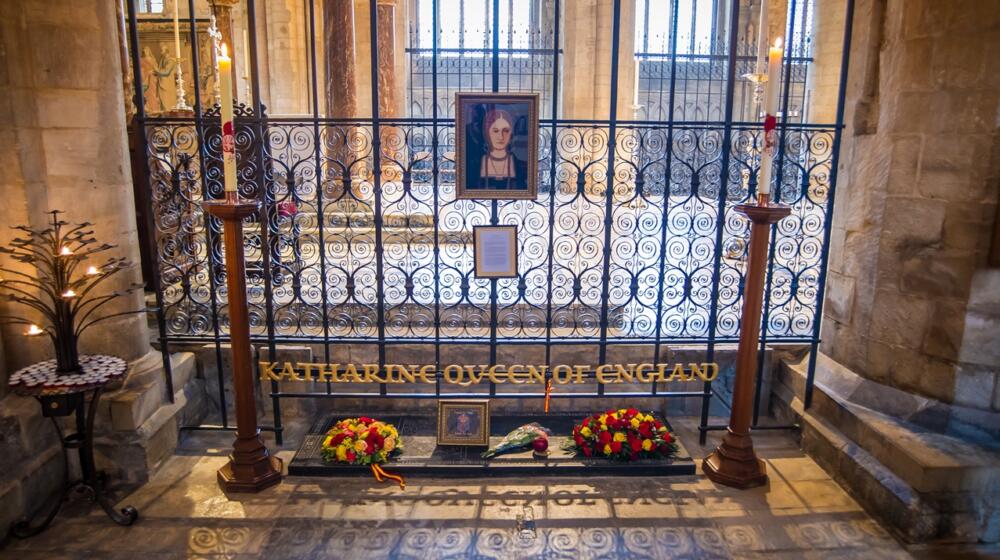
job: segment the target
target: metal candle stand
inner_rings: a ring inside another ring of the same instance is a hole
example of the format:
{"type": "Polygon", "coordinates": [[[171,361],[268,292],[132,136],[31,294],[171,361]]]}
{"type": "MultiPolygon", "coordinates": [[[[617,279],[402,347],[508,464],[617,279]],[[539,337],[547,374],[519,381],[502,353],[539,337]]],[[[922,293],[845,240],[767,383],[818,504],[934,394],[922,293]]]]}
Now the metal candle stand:
{"type": "Polygon", "coordinates": [[[40,403],[43,415],[51,418],[59,434],[64,451],[65,469],[65,484],[57,502],[53,505],[40,524],[32,525],[33,517],[12,525],[11,534],[20,538],[37,535],[48,527],[72,493],[87,494],[91,501],[96,501],[111,519],[119,525],[130,526],[135,522],[139,514],[136,508],[128,505],[117,511],[105,491],[106,475],[95,468],[93,448],[93,428],[99,400],[105,386],[124,377],[128,364],[121,358],[101,355],[85,355],[80,358],[80,372],[72,374],[62,374],[57,371],[57,360],[50,360],[29,366],[14,373],[8,384],[19,394],[34,396],[40,403]],[[70,481],[68,449],[78,450],[81,475],[80,480],[70,481]],[[64,436],[57,419],[75,414],[75,433],[64,436]],[[87,392],[93,392],[88,403],[87,392]]]}

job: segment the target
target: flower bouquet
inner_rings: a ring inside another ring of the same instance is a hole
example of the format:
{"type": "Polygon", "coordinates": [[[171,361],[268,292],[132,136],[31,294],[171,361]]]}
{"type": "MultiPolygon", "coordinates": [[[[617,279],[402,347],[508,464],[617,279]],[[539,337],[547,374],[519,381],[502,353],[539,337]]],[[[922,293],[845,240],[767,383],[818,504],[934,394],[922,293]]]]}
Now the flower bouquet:
{"type": "Polygon", "coordinates": [[[601,456],[624,461],[631,461],[642,458],[665,458],[676,452],[677,446],[673,436],[662,422],[656,419],[650,414],[644,414],[634,408],[607,411],[590,416],[574,427],[572,435],[562,446],[565,450],[579,453],[586,457],[601,456]]]}
{"type": "Polygon", "coordinates": [[[389,457],[402,452],[403,444],[394,425],[363,416],[358,418],[350,418],[339,421],[328,431],[322,445],[322,457],[329,462],[338,462],[356,465],[372,465],[387,461],[389,457]]]}

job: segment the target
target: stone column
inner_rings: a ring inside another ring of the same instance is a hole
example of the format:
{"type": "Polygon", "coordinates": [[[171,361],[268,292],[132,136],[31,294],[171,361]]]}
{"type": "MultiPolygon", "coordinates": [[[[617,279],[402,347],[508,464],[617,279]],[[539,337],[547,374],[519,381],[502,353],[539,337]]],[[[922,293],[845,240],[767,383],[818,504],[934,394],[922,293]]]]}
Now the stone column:
{"type": "MultiPolygon", "coordinates": [[[[115,2],[85,0],[55,9],[45,0],[27,0],[0,6],[2,83],[0,121],[2,162],[0,166],[0,222],[6,225],[24,224],[43,230],[50,216],[45,213],[54,209],[65,210],[64,219],[74,222],[92,221],[96,239],[119,246],[111,254],[126,257],[137,264],[135,269],[109,280],[104,290],[124,289],[133,282],[140,282],[138,240],[127,144],[115,2]]],[[[84,333],[80,350],[84,353],[104,352],[135,360],[151,351],[145,314],[132,314],[100,323],[84,333]]],[[[10,327],[3,330],[8,349],[16,344],[18,351],[7,353],[9,371],[52,354],[51,344],[38,338],[29,340],[20,335],[23,328],[10,327]]],[[[145,307],[141,291],[106,306],[109,313],[145,307]]],[[[6,226],[0,229],[0,243],[7,245],[16,233],[6,226]]],[[[24,314],[22,307],[3,303],[0,314],[24,314]]]]}
{"type": "MultiPolygon", "coordinates": [[[[239,74],[239,69],[243,67],[242,62],[237,60],[238,44],[234,39],[233,17],[232,15],[233,7],[237,5],[240,0],[211,0],[212,13],[216,16],[216,24],[221,35],[221,41],[227,45],[229,55],[232,60],[232,66],[234,73],[239,74]]],[[[239,80],[234,78],[232,81],[233,93],[238,99],[238,84],[239,80]]],[[[242,45],[242,36],[239,40],[242,45]]]]}
{"type": "Polygon", "coordinates": [[[399,46],[399,33],[397,27],[397,12],[403,13],[397,0],[377,0],[377,14],[378,22],[377,31],[379,112],[381,118],[397,118],[405,116],[405,65],[401,73],[398,62],[403,53],[399,46]]]}
{"type": "Polygon", "coordinates": [[[355,43],[354,0],[326,0],[323,5],[324,52],[326,61],[325,72],[326,116],[333,118],[351,118],[357,116],[356,74],[357,70],[355,43]]]}
{"type": "Polygon", "coordinates": [[[975,303],[1000,286],[1000,274],[987,274],[987,255],[998,196],[997,182],[1000,103],[997,60],[999,12],[982,5],[925,0],[860,0],[856,6],[842,155],[830,255],[822,350],[839,362],[870,379],[947,402],[982,409],[1000,409],[1000,349],[1000,310],[984,308],[975,303]]]}
{"type": "Polygon", "coordinates": [[[834,123],[836,119],[836,107],[839,84],[846,6],[845,0],[828,0],[816,3],[816,13],[814,19],[812,50],[813,61],[810,65],[806,90],[810,96],[807,122],[816,123],[834,123]]]}

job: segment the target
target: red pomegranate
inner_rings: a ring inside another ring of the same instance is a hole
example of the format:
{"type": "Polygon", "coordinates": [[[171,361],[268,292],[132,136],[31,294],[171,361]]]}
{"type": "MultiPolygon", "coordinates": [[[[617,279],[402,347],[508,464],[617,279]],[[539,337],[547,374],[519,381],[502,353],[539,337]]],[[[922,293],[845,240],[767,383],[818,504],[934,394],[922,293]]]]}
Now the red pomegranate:
{"type": "Polygon", "coordinates": [[[548,442],[546,438],[540,437],[532,441],[532,447],[535,453],[543,453],[547,451],[548,446],[548,442]]]}

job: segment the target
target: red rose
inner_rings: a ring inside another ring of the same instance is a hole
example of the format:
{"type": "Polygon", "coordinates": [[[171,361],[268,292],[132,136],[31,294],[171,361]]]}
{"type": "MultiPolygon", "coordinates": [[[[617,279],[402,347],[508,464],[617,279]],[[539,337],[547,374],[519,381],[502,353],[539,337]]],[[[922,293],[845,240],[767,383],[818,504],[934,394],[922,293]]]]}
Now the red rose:
{"type": "Polygon", "coordinates": [[[366,454],[372,454],[375,450],[375,445],[372,440],[368,439],[370,440],[366,440],[366,454]]]}
{"type": "Polygon", "coordinates": [[[577,445],[580,446],[582,445],[584,441],[582,437],[578,434],[574,434],[574,440],[577,445]]]}
{"type": "Polygon", "coordinates": [[[354,451],[349,450],[348,452],[347,450],[346,457],[348,462],[353,462],[355,461],[357,457],[354,451]]]}
{"type": "Polygon", "coordinates": [[[336,446],[340,444],[346,436],[346,434],[342,432],[339,433],[335,435],[334,435],[332,439],[331,440],[331,446],[336,446]]]}
{"type": "Polygon", "coordinates": [[[637,409],[633,408],[628,408],[626,412],[627,416],[631,418],[637,415],[639,412],[637,409]]]}
{"type": "Polygon", "coordinates": [[[638,453],[642,448],[640,439],[630,439],[629,444],[631,449],[634,453],[638,453]]]}
{"type": "Polygon", "coordinates": [[[366,424],[370,424],[375,421],[372,418],[363,416],[357,420],[361,423],[366,424]]]}
{"type": "Polygon", "coordinates": [[[607,431],[602,431],[598,436],[598,440],[602,446],[606,444],[611,443],[612,437],[611,433],[607,431]]]}
{"type": "Polygon", "coordinates": [[[643,422],[645,423],[641,423],[638,429],[639,432],[642,437],[648,439],[653,437],[652,429],[648,422],[643,422]]]}
{"type": "Polygon", "coordinates": [[[666,431],[663,435],[664,442],[668,443],[668,444],[672,442],[672,437],[670,433],[666,431]]]}
{"type": "Polygon", "coordinates": [[[658,429],[664,426],[663,425],[659,420],[655,420],[654,422],[654,426],[657,430],[658,429]]]}
{"type": "Polygon", "coordinates": [[[584,456],[588,457],[592,456],[592,451],[589,445],[583,445],[582,447],[582,451],[584,455],[584,456]]]}
{"type": "Polygon", "coordinates": [[[615,441],[611,443],[611,448],[612,452],[616,454],[621,452],[622,447],[622,443],[618,441],[615,441]]]}

